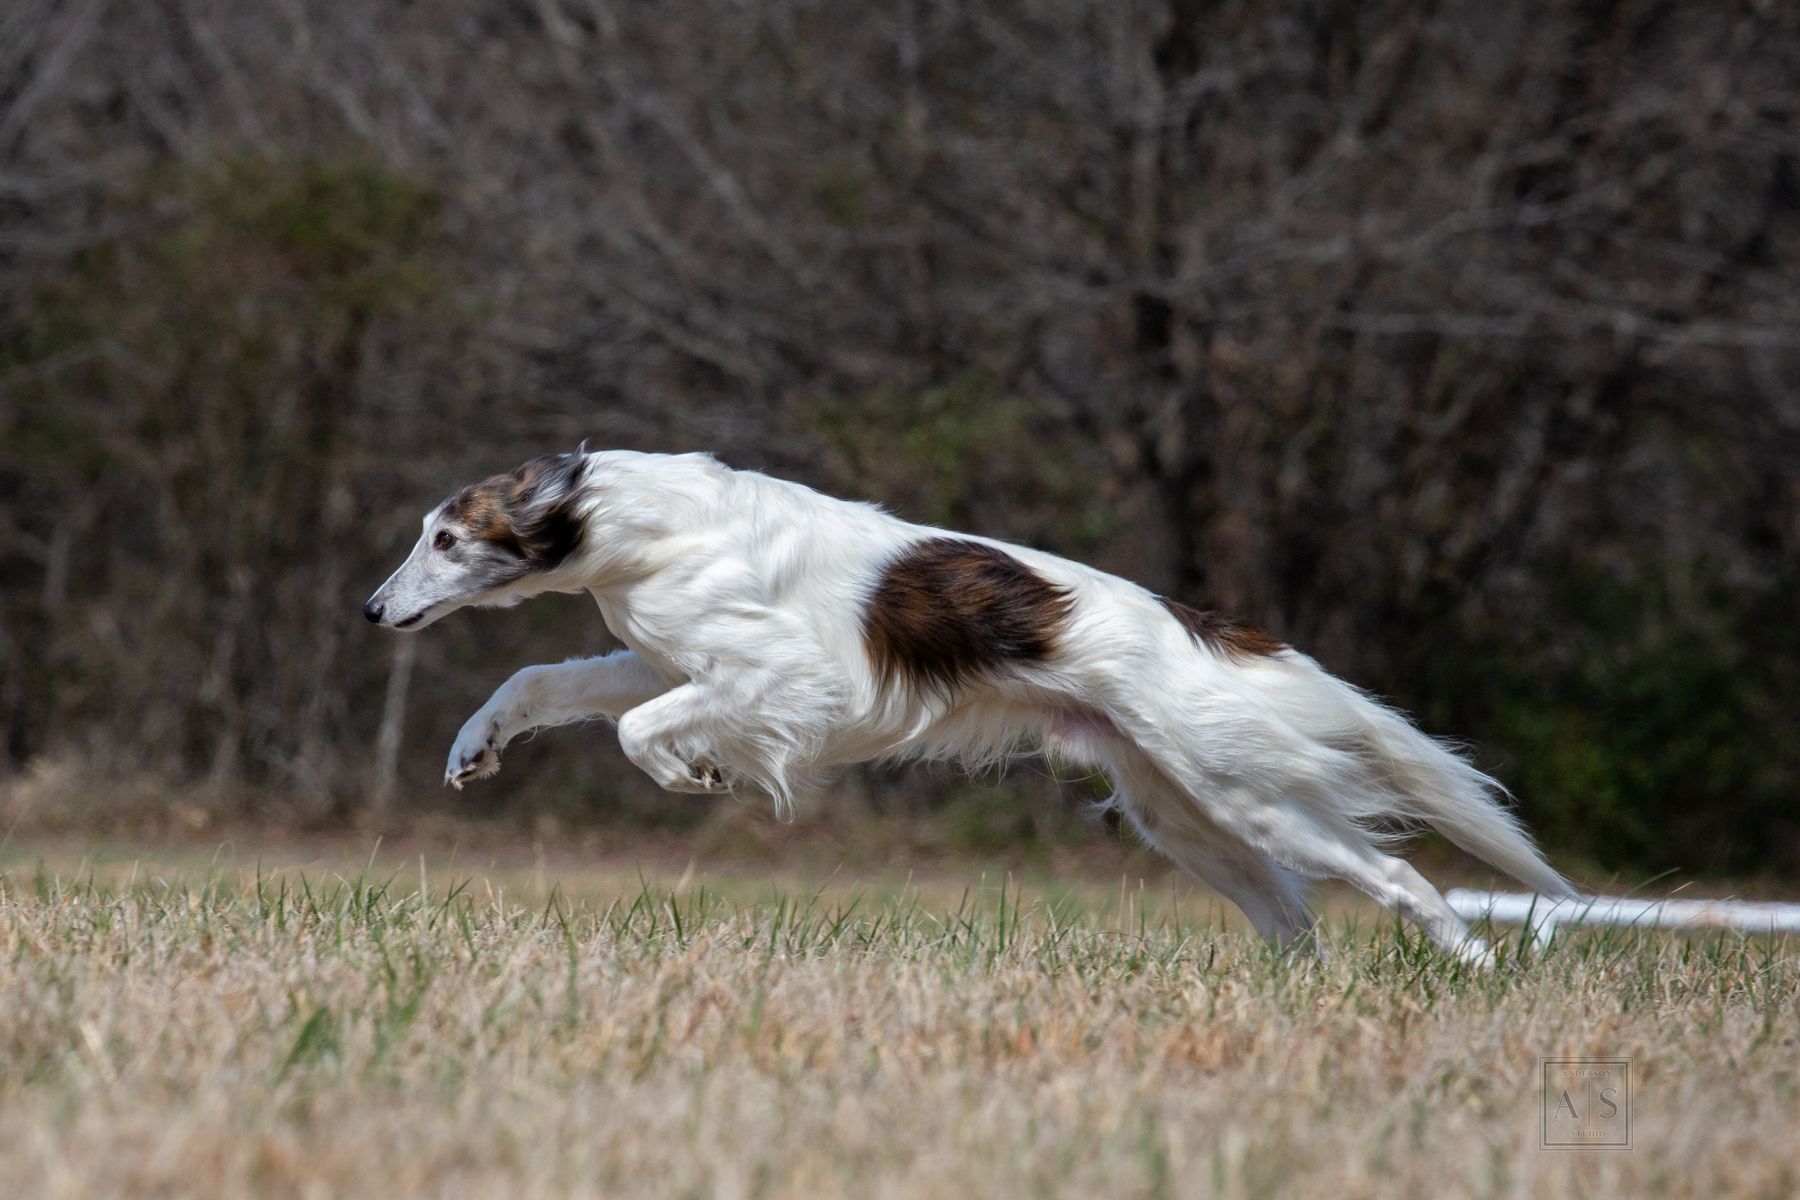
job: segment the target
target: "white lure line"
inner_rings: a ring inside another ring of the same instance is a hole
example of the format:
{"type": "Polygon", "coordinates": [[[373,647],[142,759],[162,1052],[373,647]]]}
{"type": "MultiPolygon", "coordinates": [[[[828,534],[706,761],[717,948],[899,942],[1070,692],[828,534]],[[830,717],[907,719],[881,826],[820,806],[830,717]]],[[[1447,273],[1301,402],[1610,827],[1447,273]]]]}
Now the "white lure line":
{"type": "Polygon", "coordinates": [[[1446,893],[1447,902],[1461,918],[1527,925],[1536,944],[1546,945],[1562,925],[1622,926],[1644,928],[1726,928],[1761,934],[1800,933],[1800,903],[1694,899],[1650,899],[1598,896],[1554,900],[1535,894],[1493,892],[1454,888],[1446,893]]]}

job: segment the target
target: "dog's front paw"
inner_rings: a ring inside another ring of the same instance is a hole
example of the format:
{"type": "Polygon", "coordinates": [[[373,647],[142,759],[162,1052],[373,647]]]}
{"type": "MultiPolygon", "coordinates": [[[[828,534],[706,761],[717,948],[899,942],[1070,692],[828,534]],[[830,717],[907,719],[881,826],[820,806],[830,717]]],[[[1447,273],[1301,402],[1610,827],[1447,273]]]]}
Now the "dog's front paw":
{"type": "Polygon", "coordinates": [[[684,763],[682,769],[673,774],[663,785],[667,790],[696,794],[723,794],[732,791],[731,783],[722,769],[709,762],[684,763]]]}
{"type": "Polygon", "coordinates": [[[500,753],[497,749],[484,748],[474,752],[473,757],[453,758],[446,771],[445,782],[460,791],[466,782],[490,777],[498,773],[500,766],[500,753]]]}
{"type": "Polygon", "coordinates": [[[445,783],[459,790],[468,781],[490,777],[499,771],[502,743],[499,734],[497,717],[482,711],[472,717],[460,733],[449,756],[444,777],[445,783]]]}
{"type": "Polygon", "coordinates": [[[654,727],[644,716],[645,707],[626,713],[618,725],[620,747],[627,757],[661,787],[674,793],[721,794],[732,791],[733,778],[728,769],[714,761],[697,739],[687,739],[679,743],[654,727]]]}
{"type": "Polygon", "coordinates": [[[621,734],[621,744],[630,759],[663,789],[673,792],[695,794],[721,794],[731,791],[731,781],[721,768],[705,760],[690,762],[667,747],[659,744],[641,742],[631,737],[628,729],[621,734]]]}

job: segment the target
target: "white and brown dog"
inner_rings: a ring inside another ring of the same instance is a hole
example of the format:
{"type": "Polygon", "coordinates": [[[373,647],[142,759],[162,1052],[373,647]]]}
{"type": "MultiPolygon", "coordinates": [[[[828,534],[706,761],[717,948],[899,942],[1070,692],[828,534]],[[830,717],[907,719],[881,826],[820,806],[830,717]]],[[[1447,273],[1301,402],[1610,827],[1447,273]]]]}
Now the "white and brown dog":
{"type": "Polygon", "coordinates": [[[1491,956],[1421,874],[1382,848],[1396,830],[1420,822],[1550,898],[1574,895],[1499,802],[1500,785],[1387,708],[1265,632],[1180,605],[1112,575],[1040,551],[906,523],[870,505],[836,500],[800,485],[728,468],[709,456],[604,452],[547,456],[463,490],[428,513],[413,552],[364,607],[369,621],[416,630],[465,605],[509,605],[546,591],[589,591],[626,652],[520,670],[463,726],[445,772],[454,785],[495,774],[507,743],[530,730],[604,717],[616,721],[623,752],[662,787],[681,792],[724,792],[745,781],[769,792],[782,809],[821,768],[885,758],[953,758],[984,765],[1039,748],[1105,769],[1116,787],[1111,801],[1146,841],[1240,906],[1261,934],[1285,946],[1311,939],[1303,882],[1320,876],[1345,880],[1415,923],[1446,950],[1481,964],[1491,956]]]}

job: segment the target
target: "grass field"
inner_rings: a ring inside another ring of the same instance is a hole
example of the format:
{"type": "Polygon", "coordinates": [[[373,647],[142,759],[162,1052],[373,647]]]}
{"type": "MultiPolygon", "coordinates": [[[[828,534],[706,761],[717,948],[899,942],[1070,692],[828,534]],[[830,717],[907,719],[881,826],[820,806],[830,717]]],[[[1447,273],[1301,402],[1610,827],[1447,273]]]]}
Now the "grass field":
{"type": "Polygon", "coordinates": [[[1586,937],[1490,975],[1467,974],[1361,906],[1333,904],[1327,966],[1274,960],[1202,892],[1095,885],[1060,891],[979,879],[905,883],[582,874],[229,866],[37,865],[15,847],[0,870],[0,1196],[1085,1196],[1791,1196],[1800,1193],[1800,986],[1792,945],[1734,938],[1586,937]],[[1539,1056],[1628,1056],[1632,1150],[1540,1151],[1539,1056]]]}

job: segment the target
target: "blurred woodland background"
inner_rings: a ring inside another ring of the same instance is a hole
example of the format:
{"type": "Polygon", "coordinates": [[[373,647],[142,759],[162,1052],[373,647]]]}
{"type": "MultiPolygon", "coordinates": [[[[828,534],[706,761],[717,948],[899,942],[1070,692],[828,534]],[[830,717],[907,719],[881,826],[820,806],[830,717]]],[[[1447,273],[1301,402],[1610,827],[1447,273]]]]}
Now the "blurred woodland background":
{"type": "MultiPolygon", "coordinates": [[[[606,630],[584,597],[457,617],[413,642],[365,626],[357,607],[405,553],[423,510],[465,481],[574,444],[702,450],[932,521],[1050,548],[1259,623],[1479,750],[1551,849],[1624,870],[1780,871],[1800,868],[1800,6],[1763,0],[1141,2],[446,0],[10,0],[0,8],[0,787],[50,786],[70,812],[163,788],[258,818],[329,824],[434,808],[674,825],[706,819],[707,801],[656,794],[601,731],[565,731],[511,751],[501,777],[457,797],[438,788],[443,755],[462,720],[517,666],[607,648],[606,630]]],[[[1091,787],[1027,770],[982,791],[938,774],[852,778],[832,803],[915,816],[964,803],[981,836],[1001,842],[1077,827],[1091,787]]]]}

